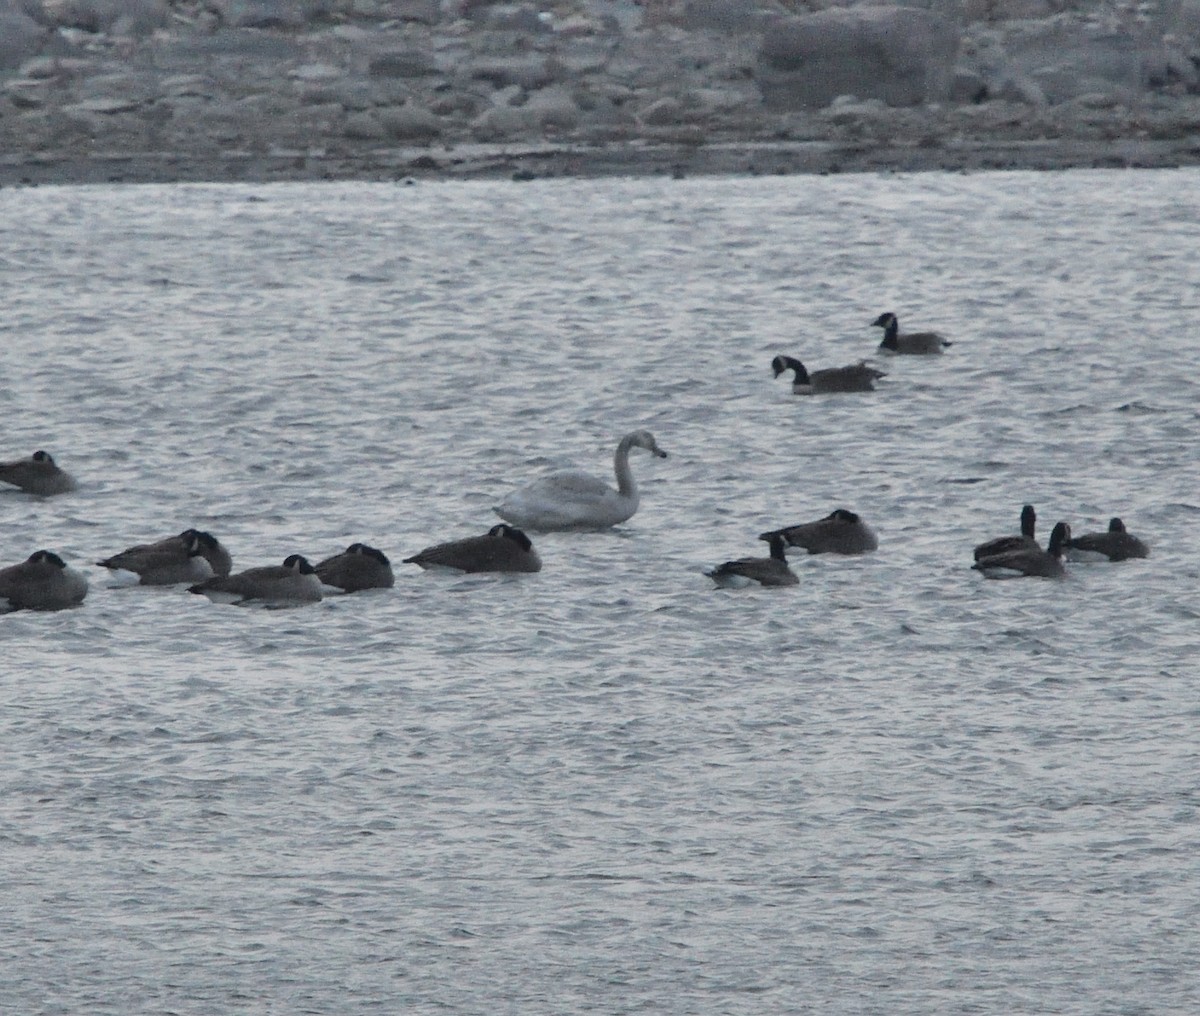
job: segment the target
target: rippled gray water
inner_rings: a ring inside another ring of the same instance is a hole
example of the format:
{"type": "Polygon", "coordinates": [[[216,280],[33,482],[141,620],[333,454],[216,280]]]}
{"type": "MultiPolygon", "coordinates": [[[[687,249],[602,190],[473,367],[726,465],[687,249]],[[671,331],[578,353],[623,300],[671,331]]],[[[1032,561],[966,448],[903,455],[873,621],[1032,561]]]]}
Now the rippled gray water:
{"type": "Polygon", "coordinates": [[[48,546],[90,573],[92,592],[79,610],[2,616],[0,1001],[13,1013],[1195,1013],[1200,1006],[1197,736],[1200,627],[1195,319],[1200,291],[1198,173],[1185,172],[382,185],[199,186],[0,190],[0,392],[6,412],[1,458],[47,449],[83,482],[78,493],[46,500],[2,492],[3,565],[48,546]],[[617,437],[644,425],[671,457],[634,456],[643,509],[615,533],[535,536],[546,566],[538,576],[451,578],[398,563],[433,541],[483,532],[504,492],[558,464],[608,474],[617,437]],[[116,588],[92,560],[192,525],[217,533],[243,568],[302,552],[315,560],[361,539],[390,553],[397,588],[279,612],[220,606],[175,589],[116,588]],[[988,582],[968,568],[974,543],[1013,530],[1023,502],[1086,532],[1117,513],[1154,548],[1149,561],[1073,568],[1067,581],[988,582]],[[798,588],[718,592],[700,569],[730,557],[763,553],[762,529],[818,517],[844,504],[879,530],[880,551],[863,559],[797,559],[798,588]],[[890,308],[907,328],[936,327],[956,343],[943,359],[893,358],[876,394],[800,399],[768,371],[775,352],[827,367],[872,354],[880,335],[868,322],[890,308]]]}

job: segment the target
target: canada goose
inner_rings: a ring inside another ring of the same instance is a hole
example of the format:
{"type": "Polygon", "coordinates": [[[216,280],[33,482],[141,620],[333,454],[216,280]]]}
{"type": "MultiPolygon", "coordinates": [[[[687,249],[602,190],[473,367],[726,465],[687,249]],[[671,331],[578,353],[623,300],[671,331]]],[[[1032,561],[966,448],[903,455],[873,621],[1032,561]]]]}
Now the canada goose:
{"type": "Polygon", "coordinates": [[[214,601],[239,603],[252,600],[260,600],[278,603],[303,603],[320,601],[322,597],[321,583],[310,563],[302,555],[294,554],[287,557],[282,565],[257,567],[224,577],[213,577],[190,587],[189,592],[206,595],[214,601]]]}
{"type": "Polygon", "coordinates": [[[1011,550],[979,559],[972,567],[990,578],[1035,577],[1061,578],[1066,574],[1061,557],[1070,538],[1070,526],[1062,520],[1054,525],[1046,551],[1036,547],[1011,550]]]}
{"type": "Polygon", "coordinates": [[[23,609],[40,610],[57,610],[76,605],[84,599],[88,590],[88,582],[83,574],[68,567],[59,555],[47,550],[39,550],[23,562],[0,569],[0,609],[11,611],[23,609]]]}
{"type": "Polygon", "coordinates": [[[205,553],[205,547],[196,531],[190,529],[179,536],[167,538],[156,543],[133,546],[118,554],[97,562],[99,566],[115,571],[125,571],[138,575],[140,585],[166,585],[186,582],[195,583],[214,576],[215,572],[205,553]]]}
{"type": "Polygon", "coordinates": [[[932,355],[941,354],[944,348],[953,344],[935,332],[922,332],[903,334],[899,333],[899,323],[895,313],[885,312],[873,322],[873,326],[884,328],[884,337],[879,347],[881,351],[897,354],[932,355]]]}
{"type": "Polygon", "coordinates": [[[1149,556],[1149,548],[1142,540],[1127,532],[1124,523],[1120,518],[1115,517],[1110,520],[1108,532],[1088,533],[1068,540],[1066,557],[1073,561],[1094,561],[1105,560],[1113,562],[1136,558],[1145,558],[1149,556]]]}
{"type": "Polygon", "coordinates": [[[1021,535],[1011,535],[994,538],[975,547],[973,554],[975,560],[1015,550],[1028,549],[1039,549],[1035,538],[1036,514],[1034,507],[1027,504],[1021,509],[1020,524],[1021,535]]]}
{"type": "Polygon", "coordinates": [[[759,538],[766,539],[776,533],[784,538],[788,545],[805,549],[809,554],[832,553],[849,555],[867,553],[877,549],[878,541],[875,532],[863,522],[858,514],[840,507],[819,520],[783,528],[772,533],[765,533],[759,538]]]}
{"type": "Polygon", "coordinates": [[[348,593],[375,588],[391,588],[394,584],[394,575],[388,558],[383,552],[360,542],[352,543],[345,551],[319,562],[315,567],[316,574],[323,584],[341,589],[348,593]]]}
{"type": "Polygon", "coordinates": [[[555,471],[512,492],[493,510],[506,521],[519,527],[542,531],[607,528],[628,520],[638,509],[640,496],[629,465],[629,455],[632,448],[642,448],[663,459],[668,454],[659,448],[653,435],[644,429],[625,434],[618,445],[614,457],[614,469],[619,489],[614,490],[603,481],[584,472],[570,469],[555,471]]]}
{"type": "Polygon", "coordinates": [[[792,390],[794,394],[814,394],[874,391],[874,381],[885,376],[885,373],[867,365],[865,361],[837,368],[825,368],[809,372],[801,361],[789,356],[778,355],[771,361],[775,379],[789,369],[794,371],[792,390]]]}
{"type": "Polygon", "coordinates": [[[770,556],[766,558],[744,558],[725,562],[704,572],[721,588],[743,588],[755,583],[765,586],[784,586],[798,584],[798,578],[788,565],[785,554],[785,540],[779,533],[768,533],[761,536],[770,545],[770,556]]]}
{"type": "Polygon", "coordinates": [[[0,481],[13,485],[28,493],[39,496],[49,496],[74,490],[76,486],[74,479],[67,473],[57,466],[50,454],[42,450],[38,450],[29,458],[0,464],[0,481]]]}
{"type": "Polygon", "coordinates": [[[536,572],[541,570],[542,563],[528,536],[524,532],[505,523],[495,525],[485,534],[431,546],[406,559],[404,563],[414,563],[424,569],[437,568],[454,570],[466,573],[489,572],[536,572]]]}

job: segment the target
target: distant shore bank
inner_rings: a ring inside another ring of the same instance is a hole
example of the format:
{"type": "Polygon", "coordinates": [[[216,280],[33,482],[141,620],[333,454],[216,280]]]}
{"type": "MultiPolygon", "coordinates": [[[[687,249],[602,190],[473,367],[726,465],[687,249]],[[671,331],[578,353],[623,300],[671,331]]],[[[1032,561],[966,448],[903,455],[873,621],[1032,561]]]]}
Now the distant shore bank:
{"type": "Polygon", "coordinates": [[[1049,171],[1090,168],[1121,169],[1166,169],[1200,165],[1200,137],[1171,140],[956,140],[952,143],[890,146],[825,142],[733,142],[695,145],[634,142],[602,145],[510,144],[473,144],[442,148],[399,148],[335,154],[318,151],[225,152],[215,156],[177,153],[96,153],[86,156],[50,152],[19,156],[0,156],[0,187],[142,183],[243,183],[350,181],[530,180],[551,178],[668,177],[910,172],[1049,171]]]}

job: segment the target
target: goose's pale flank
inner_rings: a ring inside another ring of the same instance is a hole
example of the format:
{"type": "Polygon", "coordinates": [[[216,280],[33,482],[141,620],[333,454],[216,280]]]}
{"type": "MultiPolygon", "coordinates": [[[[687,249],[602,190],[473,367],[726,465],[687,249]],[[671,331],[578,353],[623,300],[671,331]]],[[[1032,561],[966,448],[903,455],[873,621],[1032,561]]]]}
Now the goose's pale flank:
{"type": "Polygon", "coordinates": [[[614,469],[617,482],[616,491],[603,481],[582,471],[564,470],[554,472],[510,493],[494,511],[512,525],[537,531],[607,528],[626,521],[638,510],[639,493],[630,468],[629,455],[632,448],[641,448],[660,458],[667,458],[667,453],[659,448],[653,435],[644,429],[626,434],[618,444],[614,457],[614,469]]]}
{"type": "Polygon", "coordinates": [[[141,585],[166,585],[186,582],[195,583],[214,576],[215,571],[206,553],[206,547],[196,530],[188,530],[181,534],[152,543],[133,546],[116,555],[96,562],[99,566],[115,571],[126,571],[137,575],[141,585]]]}
{"type": "Polygon", "coordinates": [[[417,554],[405,559],[405,563],[413,563],[424,569],[446,569],[466,573],[491,572],[519,572],[528,573],[540,571],[543,563],[525,532],[503,522],[491,528],[487,534],[443,543],[426,548],[417,554]]]}
{"type": "Polygon", "coordinates": [[[983,558],[975,562],[972,567],[990,578],[1037,577],[1060,578],[1065,575],[1062,557],[1070,536],[1070,526],[1065,522],[1060,521],[1054,525],[1046,551],[1036,547],[1011,550],[983,558]]]}
{"type": "Polygon", "coordinates": [[[360,542],[355,542],[344,551],[319,562],[315,567],[316,574],[322,583],[349,593],[376,588],[390,588],[394,586],[394,575],[388,558],[382,551],[360,542]]]}
{"type": "Polygon", "coordinates": [[[952,343],[935,332],[920,332],[904,334],[899,332],[899,321],[894,313],[884,312],[873,323],[874,327],[884,328],[884,336],[879,347],[880,351],[894,354],[933,355],[941,354],[952,343]]]}
{"type": "Polygon", "coordinates": [[[721,588],[743,588],[755,584],[766,586],[787,586],[797,584],[799,580],[787,563],[785,552],[785,540],[777,533],[769,533],[759,537],[769,543],[770,556],[765,558],[743,558],[725,562],[704,572],[721,588]]]}
{"type": "Polygon", "coordinates": [[[189,592],[202,594],[218,602],[264,601],[277,604],[317,602],[323,598],[321,582],[311,564],[302,555],[294,554],[287,557],[282,565],[257,567],[224,577],[214,577],[190,587],[189,592]]]}
{"type": "Polygon", "coordinates": [[[821,519],[762,534],[761,539],[766,539],[775,534],[782,536],[788,545],[804,549],[810,554],[831,553],[849,555],[861,554],[876,551],[879,542],[874,531],[856,513],[840,507],[821,519]]]}
{"type": "Polygon", "coordinates": [[[789,356],[777,355],[772,360],[772,368],[775,379],[788,370],[794,371],[792,389],[794,394],[819,394],[875,391],[874,381],[887,375],[863,362],[836,368],[825,368],[809,372],[801,361],[789,356]]]}
{"type": "Polygon", "coordinates": [[[84,599],[88,590],[88,582],[83,574],[68,567],[59,554],[46,550],[38,550],[22,563],[0,569],[0,610],[14,611],[23,609],[38,610],[56,610],[74,606],[84,599]]]}
{"type": "Polygon", "coordinates": [[[1132,534],[1128,533],[1122,519],[1115,517],[1110,520],[1107,532],[1088,533],[1068,540],[1066,557],[1070,560],[1082,562],[1091,561],[1110,561],[1114,562],[1149,557],[1150,551],[1146,543],[1132,534]]]}
{"type": "Polygon", "coordinates": [[[75,490],[76,484],[73,478],[59,467],[49,453],[38,449],[29,458],[0,464],[0,481],[14,486],[28,493],[38,496],[50,496],[75,490]]]}
{"type": "Polygon", "coordinates": [[[1033,506],[1026,504],[1022,509],[1020,516],[1020,535],[1011,535],[998,537],[980,544],[974,548],[973,556],[977,562],[983,558],[1015,550],[1030,549],[1038,549],[1035,535],[1036,525],[1036,513],[1033,506]]]}

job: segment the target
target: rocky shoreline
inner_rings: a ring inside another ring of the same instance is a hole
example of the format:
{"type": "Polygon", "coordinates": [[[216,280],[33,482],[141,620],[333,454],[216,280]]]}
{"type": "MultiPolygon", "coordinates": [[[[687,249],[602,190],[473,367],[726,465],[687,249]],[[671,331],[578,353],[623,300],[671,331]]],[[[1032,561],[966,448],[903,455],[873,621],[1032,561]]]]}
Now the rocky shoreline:
{"type": "Polygon", "coordinates": [[[399,180],[908,171],[1165,167],[1200,165],[1200,0],[1078,0],[914,0],[910,3],[708,0],[554,0],[539,4],[436,0],[0,0],[0,185],[198,181],[399,180]]]}

